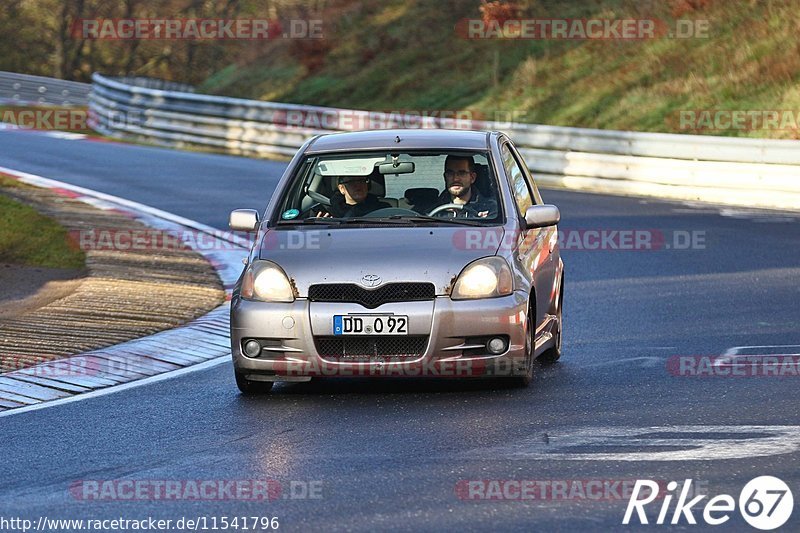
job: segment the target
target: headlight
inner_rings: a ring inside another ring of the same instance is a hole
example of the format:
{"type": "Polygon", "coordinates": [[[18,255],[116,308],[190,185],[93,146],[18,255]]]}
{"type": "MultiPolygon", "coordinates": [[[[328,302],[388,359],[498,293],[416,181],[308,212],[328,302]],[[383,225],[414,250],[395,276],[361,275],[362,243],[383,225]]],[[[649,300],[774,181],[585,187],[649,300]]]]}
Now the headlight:
{"type": "Polygon", "coordinates": [[[284,272],[277,264],[267,261],[254,261],[247,269],[242,282],[241,297],[248,299],[275,302],[292,302],[296,299],[288,278],[284,272]]]}
{"type": "Polygon", "coordinates": [[[513,290],[513,283],[511,270],[506,261],[500,257],[488,257],[473,262],[463,269],[455,284],[450,298],[456,300],[487,298],[509,295],[513,290]]]}

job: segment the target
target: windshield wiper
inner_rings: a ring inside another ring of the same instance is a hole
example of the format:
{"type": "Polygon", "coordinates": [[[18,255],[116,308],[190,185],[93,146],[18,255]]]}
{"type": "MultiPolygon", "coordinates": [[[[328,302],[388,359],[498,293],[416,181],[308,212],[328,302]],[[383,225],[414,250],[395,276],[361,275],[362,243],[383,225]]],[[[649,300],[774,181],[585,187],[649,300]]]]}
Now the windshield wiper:
{"type": "Polygon", "coordinates": [[[344,224],[373,224],[377,223],[394,224],[402,224],[405,222],[399,218],[393,217],[356,217],[354,218],[346,218],[341,221],[344,224]]]}
{"type": "Polygon", "coordinates": [[[393,221],[399,221],[415,223],[438,223],[473,226],[485,226],[485,224],[479,221],[471,220],[467,220],[462,218],[452,217],[437,217],[425,215],[414,215],[410,216],[406,215],[392,215],[386,219],[393,221]]]}
{"type": "Polygon", "coordinates": [[[334,225],[359,224],[379,224],[410,225],[423,223],[428,224],[445,224],[456,225],[477,226],[482,227],[487,225],[479,221],[452,217],[435,217],[423,215],[410,216],[406,215],[393,215],[388,217],[367,217],[345,218],[317,217],[295,220],[286,220],[280,221],[275,225],[280,226],[303,225],[334,225]]]}
{"type": "Polygon", "coordinates": [[[325,225],[340,225],[343,221],[342,219],[329,217],[308,217],[310,218],[295,220],[284,220],[277,222],[277,226],[300,225],[312,225],[316,224],[325,225]]]}

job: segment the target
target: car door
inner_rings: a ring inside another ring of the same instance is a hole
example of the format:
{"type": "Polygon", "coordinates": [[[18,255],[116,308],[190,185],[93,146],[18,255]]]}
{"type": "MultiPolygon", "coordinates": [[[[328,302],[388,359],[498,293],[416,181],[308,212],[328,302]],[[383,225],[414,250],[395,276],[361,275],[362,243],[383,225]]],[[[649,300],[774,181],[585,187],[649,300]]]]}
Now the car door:
{"type": "MultiPolygon", "coordinates": [[[[545,252],[547,260],[543,262],[542,267],[546,274],[548,292],[549,292],[548,308],[555,312],[556,307],[560,306],[560,302],[556,302],[560,289],[562,268],[560,256],[560,250],[557,245],[558,241],[558,230],[557,226],[552,226],[547,228],[543,228],[546,232],[546,248],[545,252]]],[[[536,205],[542,205],[545,203],[541,196],[533,176],[521,155],[514,145],[509,141],[509,146],[517,161],[522,162],[522,170],[532,190],[534,197],[534,201],[536,205]]]]}
{"type": "MultiPolygon", "coordinates": [[[[536,320],[537,330],[543,324],[546,317],[551,311],[557,261],[552,260],[556,239],[555,226],[547,228],[535,228],[523,230],[520,240],[520,245],[515,249],[516,258],[529,274],[536,292],[536,320]]],[[[541,204],[541,199],[535,189],[523,161],[509,140],[505,138],[500,147],[502,161],[515,201],[515,207],[520,218],[524,218],[526,210],[533,205],[541,204]]]]}

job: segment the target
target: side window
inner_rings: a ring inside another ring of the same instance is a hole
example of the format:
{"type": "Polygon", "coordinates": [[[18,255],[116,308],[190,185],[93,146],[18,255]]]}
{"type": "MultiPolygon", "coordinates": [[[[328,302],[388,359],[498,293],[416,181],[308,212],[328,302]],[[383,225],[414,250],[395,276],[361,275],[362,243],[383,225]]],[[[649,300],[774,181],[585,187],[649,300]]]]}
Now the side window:
{"type": "Polygon", "coordinates": [[[540,205],[544,203],[540,194],[537,186],[530,171],[525,163],[524,159],[514,145],[509,145],[513,155],[522,168],[523,173],[528,181],[529,186],[533,193],[533,197],[535,205],[540,205]]]}
{"type": "Polygon", "coordinates": [[[504,168],[509,179],[520,216],[523,216],[528,208],[533,205],[532,194],[524,173],[511,152],[507,143],[504,143],[501,147],[501,155],[504,168]]]}

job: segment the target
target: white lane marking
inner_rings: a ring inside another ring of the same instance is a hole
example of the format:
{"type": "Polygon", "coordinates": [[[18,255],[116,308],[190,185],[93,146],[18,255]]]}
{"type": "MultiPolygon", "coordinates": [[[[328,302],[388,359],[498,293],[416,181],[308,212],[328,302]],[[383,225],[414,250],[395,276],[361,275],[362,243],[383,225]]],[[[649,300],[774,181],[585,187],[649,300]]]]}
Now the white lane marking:
{"type": "Polygon", "coordinates": [[[724,217],[744,220],[748,220],[755,223],[786,223],[795,222],[799,219],[796,212],[780,209],[735,207],[724,205],[720,205],[716,207],[709,207],[709,203],[705,202],[687,201],[680,201],[687,208],[674,208],[670,211],[680,214],[715,214],[724,217]]]}
{"type": "Polygon", "coordinates": [[[47,131],[42,133],[48,137],[61,139],[68,140],[81,140],[85,139],[88,135],[78,133],[58,131],[47,131]]]}
{"type": "Polygon", "coordinates": [[[720,210],[719,214],[724,217],[747,220],[758,223],[775,223],[796,222],[798,217],[794,214],[783,211],[766,211],[750,209],[736,208],[724,208],[720,210]]]}
{"type": "Polygon", "coordinates": [[[708,209],[707,205],[702,206],[698,205],[698,207],[686,208],[673,208],[671,211],[675,213],[682,214],[719,214],[719,209],[709,208],[708,209]]]}
{"type": "Polygon", "coordinates": [[[727,349],[722,355],[713,359],[713,366],[720,367],[726,367],[731,366],[736,359],[743,359],[763,357],[790,356],[800,356],[800,345],[753,345],[751,346],[738,346],[727,349]]]}
{"type": "Polygon", "coordinates": [[[669,350],[673,351],[678,349],[674,346],[644,346],[646,347],[642,347],[642,349],[664,350],[669,350]]]}
{"type": "Polygon", "coordinates": [[[231,361],[230,355],[226,355],[197,364],[139,380],[79,394],[66,398],[44,402],[24,407],[11,409],[11,410],[0,412],[0,418],[48,408],[107,395],[110,394],[174,378],[193,372],[204,370],[231,361]]]}
{"type": "Polygon", "coordinates": [[[754,345],[750,346],[738,346],[727,349],[723,354],[724,356],[733,355],[800,355],[800,345],[754,345]],[[791,352],[784,349],[793,349],[797,351],[791,352]],[[749,354],[747,352],[751,350],[752,348],[753,352],[749,354]]]}
{"type": "Polygon", "coordinates": [[[629,427],[597,427],[548,432],[546,440],[539,436],[524,439],[515,444],[473,450],[465,455],[473,458],[507,460],[630,461],[707,461],[725,459],[738,459],[794,453],[800,450],[800,426],[720,426],[699,425],[695,426],[629,427]]]}

